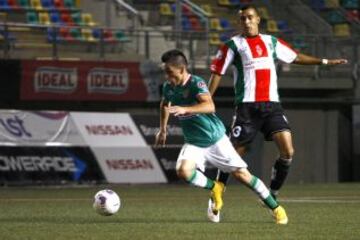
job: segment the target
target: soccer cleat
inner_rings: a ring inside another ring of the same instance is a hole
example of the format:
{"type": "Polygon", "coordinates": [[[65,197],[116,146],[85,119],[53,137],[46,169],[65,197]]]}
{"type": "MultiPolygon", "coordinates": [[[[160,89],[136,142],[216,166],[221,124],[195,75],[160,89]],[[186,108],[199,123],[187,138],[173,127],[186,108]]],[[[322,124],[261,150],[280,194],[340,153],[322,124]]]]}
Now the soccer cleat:
{"type": "Polygon", "coordinates": [[[211,198],[213,199],[214,203],[214,205],[212,209],[215,215],[216,214],[222,209],[223,203],[222,196],[224,191],[224,187],[225,187],[223,183],[216,180],[213,188],[211,191],[211,198]]]}
{"type": "Polygon", "coordinates": [[[208,202],[208,206],[207,213],[208,218],[211,222],[218,223],[220,222],[220,211],[218,211],[217,210],[216,215],[213,210],[214,206],[215,205],[213,200],[212,199],[211,197],[208,202]]]}
{"type": "Polygon", "coordinates": [[[273,213],[273,217],[275,218],[276,224],[280,224],[284,225],[288,223],[288,219],[285,209],[281,206],[279,205],[278,207],[274,209],[272,213],[273,213]]]}

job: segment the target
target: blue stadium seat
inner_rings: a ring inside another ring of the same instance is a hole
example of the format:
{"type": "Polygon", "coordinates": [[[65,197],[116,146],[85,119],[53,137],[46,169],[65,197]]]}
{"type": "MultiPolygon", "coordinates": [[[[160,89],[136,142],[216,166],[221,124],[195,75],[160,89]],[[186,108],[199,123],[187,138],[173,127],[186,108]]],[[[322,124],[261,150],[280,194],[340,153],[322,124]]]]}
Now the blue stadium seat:
{"type": "Polygon", "coordinates": [[[42,3],[43,8],[50,10],[53,10],[55,7],[52,0],[41,0],[41,5],[42,3]]]}
{"type": "Polygon", "coordinates": [[[10,8],[8,4],[7,0],[0,0],[0,9],[3,10],[9,10],[10,8]]]}
{"type": "Polygon", "coordinates": [[[311,6],[314,10],[319,12],[320,11],[325,9],[326,8],[325,1],[326,0],[312,0],[311,2],[311,6]]]}
{"type": "Polygon", "coordinates": [[[50,15],[50,21],[54,24],[60,24],[62,23],[60,18],[60,14],[57,12],[51,12],[50,15]]]}

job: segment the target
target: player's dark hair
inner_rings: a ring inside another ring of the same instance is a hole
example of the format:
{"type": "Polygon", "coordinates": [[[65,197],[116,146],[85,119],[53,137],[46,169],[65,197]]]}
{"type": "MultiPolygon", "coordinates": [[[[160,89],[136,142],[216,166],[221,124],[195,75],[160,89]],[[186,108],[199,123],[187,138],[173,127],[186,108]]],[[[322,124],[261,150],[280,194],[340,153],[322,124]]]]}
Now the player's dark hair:
{"type": "Polygon", "coordinates": [[[161,60],[164,63],[168,63],[172,64],[176,66],[180,66],[182,65],[187,66],[188,64],[188,62],[186,57],[183,52],[179,51],[181,50],[174,49],[166,52],[162,55],[161,60]]]}
{"type": "Polygon", "coordinates": [[[253,9],[258,16],[259,16],[259,13],[257,9],[254,5],[249,4],[247,5],[246,5],[240,8],[238,12],[238,13],[242,13],[241,12],[249,9],[253,9]]]}

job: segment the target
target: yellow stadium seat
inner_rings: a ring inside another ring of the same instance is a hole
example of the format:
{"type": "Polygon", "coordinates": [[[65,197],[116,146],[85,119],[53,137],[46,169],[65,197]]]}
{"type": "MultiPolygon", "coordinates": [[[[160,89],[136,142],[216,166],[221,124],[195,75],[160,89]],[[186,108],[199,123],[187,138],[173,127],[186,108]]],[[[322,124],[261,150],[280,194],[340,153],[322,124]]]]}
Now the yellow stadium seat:
{"type": "Polygon", "coordinates": [[[174,14],[171,9],[171,7],[169,3],[162,3],[159,5],[160,11],[160,15],[165,16],[170,16],[174,15],[174,14]]]}
{"type": "Polygon", "coordinates": [[[257,9],[261,18],[266,20],[270,19],[270,14],[269,16],[268,9],[265,7],[260,7],[257,9]]]}
{"type": "Polygon", "coordinates": [[[329,9],[335,9],[340,7],[340,5],[339,0],[325,0],[325,7],[329,9]]]}
{"type": "Polygon", "coordinates": [[[210,4],[205,4],[201,5],[201,8],[206,12],[208,17],[214,16],[213,15],[213,13],[212,8],[210,4]]]}
{"type": "Polygon", "coordinates": [[[228,0],[219,0],[217,1],[218,5],[223,6],[231,6],[231,2],[228,0]]]}
{"type": "Polygon", "coordinates": [[[93,34],[92,29],[84,28],[85,29],[81,29],[82,38],[87,41],[90,42],[97,42],[98,40],[94,38],[93,34]]]}
{"type": "Polygon", "coordinates": [[[275,33],[279,32],[279,30],[277,26],[277,22],[274,20],[268,20],[266,24],[267,27],[267,31],[270,33],[275,33]]]}
{"type": "Polygon", "coordinates": [[[82,13],[82,21],[85,25],[90,26],[94,26],[98,25],[93,21],[92,15],[89,13],[82,13]]]}
{"type": "Polygon", "coordinates": [[[41,24],[46,25],[50,25],[51,23],[50,18],[48,12],[40,12],[38,16],[39,22],[41,24]]]}
{"type": "Polygon", "coordinates": [[[213,30],[220,30],[220,31],[224,29],[221,27],[221,26],[219,18],[211,18],[210,21],[210,29],[213,30]]]}
{"type": "Polygon", "coordinates": [[[333,26],[333,31],[335,36],[340,37],[350,37],[351,33],[350,32],[350,28],[349,24],[345,23],[341,24],[337,24],[333,26]]]}
{"type": "Polygon", "coordinates": [[[38,10],[42,10],[43,8],[41,2],[41,0],[30,0],[30,5],[33,9],[38,10]]]}
{"type": "Polygon", "coordinates": [[[217,33],[210,33],[210,36],[209,41],[210,45],[220,45],[222,43],[220,39],[220,35],[217,33]]]}

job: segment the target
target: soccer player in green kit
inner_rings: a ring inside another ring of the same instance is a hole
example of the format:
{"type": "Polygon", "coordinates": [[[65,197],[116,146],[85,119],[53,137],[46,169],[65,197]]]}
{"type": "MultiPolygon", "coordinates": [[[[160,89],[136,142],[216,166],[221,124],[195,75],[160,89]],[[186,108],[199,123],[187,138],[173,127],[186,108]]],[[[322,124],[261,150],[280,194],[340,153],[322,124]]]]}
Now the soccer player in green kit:
{"type": "Polygon", "coordinates": [[[185,143],[180,152],[177,160],[176,169],[178,176],[182,179],[195,186],[211,190],[211,195],[214,203],[212,207],[213,215],[216,219],[211,220],[214,222],[220,222],[220,214],[215,214],[222,209],[223,202],[222,197],[224,188],[224,184],[220,182],[211,180],[205,176],[203,172],[205,163],[208,162],[223,171],[231,173],[234,177],[255,192],[264,203],[272,212],[277,224],[287,224],[288,220],[285,210],[277,202],[271,195],[269,191],[261,180],[248,171],[247,165],[237,153],[225,133],[225,128],[222,122],[215,114],[215,107],[210,93],[204,80],[198,76],[190,74],[187,69],[187,60],[184,54],[178,50],[171,50],[164,53],[161,58],[164,65],[165,76],[167,81],[163,84],[163,98],[160,104],[160,129],[156,136],[155,145],[165,145],[167,135],[166,128],[170,114],[178,118],[183,130],[185,143]]]}

